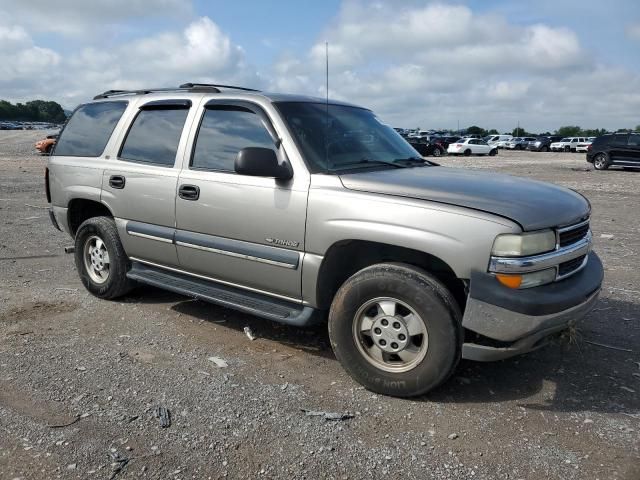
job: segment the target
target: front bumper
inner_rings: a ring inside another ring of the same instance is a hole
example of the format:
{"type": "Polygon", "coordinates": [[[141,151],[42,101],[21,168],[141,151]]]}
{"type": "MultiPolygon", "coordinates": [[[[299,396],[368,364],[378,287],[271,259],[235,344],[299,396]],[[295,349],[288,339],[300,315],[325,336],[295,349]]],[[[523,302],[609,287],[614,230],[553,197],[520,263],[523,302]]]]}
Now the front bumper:
{"type": "Polygon", "coordinates": [[[479,361],[490,361],[502,359],[534,350],[544,345],[547,337],[571,326],[590,312],[597,301],[603,278],[603,266],[596,254],[591,252],[585,268],[567,279],[544,286],[520,290],[510,289],[499,284],[492,275],[481,273],[472,274],[469,295],[463,319],[463,326],[478,338],[463,344],[462,356],[467,359],[479,361]]]}

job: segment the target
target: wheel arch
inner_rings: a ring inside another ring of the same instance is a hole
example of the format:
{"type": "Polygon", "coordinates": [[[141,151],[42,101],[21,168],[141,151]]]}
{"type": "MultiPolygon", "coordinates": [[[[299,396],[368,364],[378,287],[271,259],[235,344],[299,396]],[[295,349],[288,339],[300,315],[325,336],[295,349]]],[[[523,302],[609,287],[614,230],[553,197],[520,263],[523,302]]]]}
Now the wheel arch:
{"type": "Polygon", "coordinates": [[[445,285],[451,292],[456,300],[461,311],[464,311],[467,289],[465,281],[459,278],[449,264],[440,258],[429,253],[401,246],[373,241],[352,239],[337,241],[329,247],[319,267],[315,291],[317,307],[321,309],[328,309],[336,292],[347,279],[360,270],[369,266],[380,263],[402,263],[422,269],[433,275],[445,285]]]}
{"type": "Polygon", "coordinates": [[[80,225],[86,220],[93,217],[104,216],[113,218],[113,214],[109,208],[99,201],[82,198],[73,198],[68,202],[67,219],[69,231],[74,237],[80,225]]]}

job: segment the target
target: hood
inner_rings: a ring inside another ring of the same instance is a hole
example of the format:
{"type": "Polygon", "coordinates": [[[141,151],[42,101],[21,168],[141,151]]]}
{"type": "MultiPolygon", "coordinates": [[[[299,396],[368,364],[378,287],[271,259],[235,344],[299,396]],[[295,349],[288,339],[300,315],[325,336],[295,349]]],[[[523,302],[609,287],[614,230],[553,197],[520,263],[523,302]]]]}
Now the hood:
{"type": "Polygon", "coordinates": [[[437,166],[439,167],[419,167],[346,174],[339,176],[345,188],[352,190],[420,199],[479,210],[507,218],[517,223],[526,231],[574,224],[588,217],[590,213],[590,204],[581,194],[568,189],[547,183],[501,174],[437,166]]]}

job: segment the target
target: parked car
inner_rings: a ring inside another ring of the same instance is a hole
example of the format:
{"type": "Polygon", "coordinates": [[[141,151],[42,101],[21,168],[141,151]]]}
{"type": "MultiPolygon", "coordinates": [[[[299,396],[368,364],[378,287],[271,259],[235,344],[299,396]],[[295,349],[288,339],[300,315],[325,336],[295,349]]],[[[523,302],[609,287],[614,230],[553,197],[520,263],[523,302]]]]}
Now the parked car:
{"type": "Polygon", "coordinates": [[[551,144],[551,151],[561,151],[568,152],[572,151],[575,152],[577,147],[579,143],[582,143],[586,141],[586,137],[565,137],[559,141],[551,144]]]}
{"type": "Polygon", "coordinates": [[[589,147],[595,139],[595,137],[587,137],[583,142],[579,142],[577,146],[576,147],[576,152],[581,153],[587,152],[589,147]]]}
{"type": "Polygon", "coordinates": [[[468,156],[473,154],[476,155],[488,155],[495,156],[498,152],[498,148],[489,145],[481,139],[471,138],[464,138],[466,139],[461,139],[454,143],[450,144],[447,150],[448,153],[454,155],[463,155],[468,156]]]}
{"type": "Polygon", "coordinates": [[[636,169],[640,168],[640,132],[634,132],[632,133],[624,133],[608,134],[595,138],[593,142],[588,147],[586,158],[587,162],[592,163],[596,170],[605,170],[612,166],[636,169]]]}
{"type": "Polygon", "coordinates": [[[551,151],[551,144],[558,141],[563,138],[559,136],[539,136],[535,141],[529,142],[528,147],[529,151],[546,152],[551,151]]]}
{"type": "Polygon", "coordinates": [[[409,140],[410,145],[423,156],[440,156],[445,153],[446,149],[441,145],[426,139],[418,139],[414,138],[409,140]]]}
{"type": "MultiPolygon", "coordinates": [[[[45,171],[45,188],[52,224],[73,237],[76,268],[83,286],[96,297],[113,300],[126,294],[137,283],[147,284],[297,327],[325,321],[335,356],[354,379],[372,391],[402,397],[421,395],[449,379],[461,358],[486,361],[501,359],[540,348],[548,337],[574,324],[595,306],[603,277],[603,266],[591,247],[590,204],[581,194],[563,187],[500,174],[436,166],[423,159],[393,129],[381,123],[371,111],[347,103],[294,95],[281,95],[213,85],[186,84],[174,89],[105,92],[77,108],[60,134],[45,171]]],[[[466,142],[466,148],[490,147],[466,142]]]]}
{"type": "Polygon", "coordinates": [[[49,135],[45,138],[35,143],[35,147],[38,152],[42,154],[49,154],[56,142],[58,135],[54,133],[53,135],[49,135]]]}
{"type": "Polygon", "coordinates": [[[518,150],[522,150],[527,149],[530,142],[535,142],[536,138],[532,137],[516,137],[509,141],[505,142],[504,147],[506,149],[518,150]]]}
{"type": "Polygon", "coordinates": [[[497,148],[502,148],[504,147],[504,143],[509,141],[513,139],[513,135],[494,135],[489,137],[487,141],[488,144],[497,148]]]}

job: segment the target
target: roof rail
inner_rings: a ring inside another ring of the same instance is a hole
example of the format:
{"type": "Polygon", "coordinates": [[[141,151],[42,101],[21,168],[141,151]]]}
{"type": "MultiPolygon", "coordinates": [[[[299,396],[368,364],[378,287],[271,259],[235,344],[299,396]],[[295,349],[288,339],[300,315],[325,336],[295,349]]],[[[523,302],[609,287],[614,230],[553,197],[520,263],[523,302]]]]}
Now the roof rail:
{"type": "Polygon", "coordinates": [[[186,88],[191,89],[201,87],[225,88],[253,92],[259,92],[260,90],[249,88],[229,85],[217,84],[193,83],[190,82],[180,85],[180,88],[186,88]]]}
{"type": "Polygon", "coordinates": [[[177,87],[141,89],[139,90],[108,90],[93,97],[94,100],[103,99],[123,95],[128,95],[147,94],[157,92],[186,91],[189,92],[203,92],[218,93],[220,92],[219,88],[233,89],[251,92],[258,92],[259,90],[248,88],[235,86],[198,83],[185,83],[177,87]]]}

